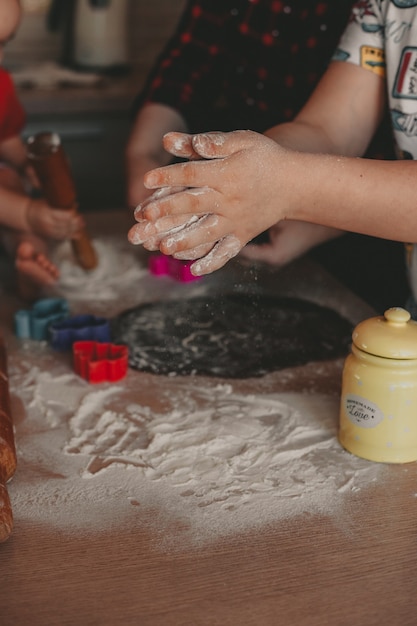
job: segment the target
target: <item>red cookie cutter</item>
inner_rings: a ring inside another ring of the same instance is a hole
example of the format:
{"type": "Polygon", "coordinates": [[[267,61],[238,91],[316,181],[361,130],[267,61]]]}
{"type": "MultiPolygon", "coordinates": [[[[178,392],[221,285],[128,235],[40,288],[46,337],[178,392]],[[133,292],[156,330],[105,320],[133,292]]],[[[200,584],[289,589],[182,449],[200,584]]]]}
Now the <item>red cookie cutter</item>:
{"type": "Polygon", "coordinates": [[[161,254],[153,255],[149,258],[149,269],[151,273],[158,276],[167,275],[176,280],[182,282],[189,282],[201,279],[202,277],[192,275],[190,268],[192,262],[179,260],[169,256],[161,254]]]}
{"type": "Polygon", "coordinates": [[[118,381],[126,376],[128,367],[128,348],[124,345],[118,345],[111,343],[103,343],[92,341],[77,341],[72,346],[73,350],[74,368],[75,372],[90,383],[113,382],[118,381]]]}

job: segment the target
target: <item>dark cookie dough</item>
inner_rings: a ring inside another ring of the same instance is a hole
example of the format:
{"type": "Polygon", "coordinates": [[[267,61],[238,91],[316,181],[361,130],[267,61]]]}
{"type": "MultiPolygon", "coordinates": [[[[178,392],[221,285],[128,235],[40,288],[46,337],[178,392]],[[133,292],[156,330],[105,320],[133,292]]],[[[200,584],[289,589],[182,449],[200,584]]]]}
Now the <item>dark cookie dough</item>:
{"type": "Polygon", "coordinates": [[[276,370],[344,356],[348,353],[351,340],[352,325],[333,310],[300,299],[275,297],[266,295],[229,294],[223,295],[157,302],[138,306],[121,314],[112,321],[112,334],[114,342],[127,344],[129,348],[129,364],[132,368],[161,375],[201,375],[228,378],[242,378],[257,377],[276,370]]]}

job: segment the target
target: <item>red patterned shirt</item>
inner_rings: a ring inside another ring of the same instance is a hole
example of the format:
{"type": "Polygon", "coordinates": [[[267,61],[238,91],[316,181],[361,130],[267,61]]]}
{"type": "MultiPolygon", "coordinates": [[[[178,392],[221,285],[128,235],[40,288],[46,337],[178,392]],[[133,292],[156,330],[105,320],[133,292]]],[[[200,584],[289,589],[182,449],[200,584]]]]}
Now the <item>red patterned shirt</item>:
{"type": "Polygon", "coordinates": [[[353,0],[189,0],[181,17],[177,29],[157,61],[142,92],[135,103],[137,107],[148,101],[163,103],[175,108],[185,117],[191,130],[213,129],[213,110],[221,103],[230,111],[228,128],[249,128],[262,132],[274,124],[291,119],[299,110],[310,94],[327,65],[348,19],[353,0]]]}
{"type": "Polygon", "coordinates": [[[0,142],[17,135],[19,135],[25,125],[26,117],[24,110],[18,99],[11,76],[5,69],[0,68],[0,142]]]}

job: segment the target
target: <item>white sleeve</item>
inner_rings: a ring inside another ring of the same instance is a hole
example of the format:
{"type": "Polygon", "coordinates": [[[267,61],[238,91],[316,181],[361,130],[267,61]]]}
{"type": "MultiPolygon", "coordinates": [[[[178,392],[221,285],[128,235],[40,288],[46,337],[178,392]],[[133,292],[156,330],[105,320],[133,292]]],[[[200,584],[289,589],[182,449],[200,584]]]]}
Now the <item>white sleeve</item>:
{"type": "Polygon", "coordinates": [[[332,59],[336,61],[346,61],[352,63],[381,75],[385,75],[384,32],[384,8],[387,6],[385,0],[363,0],[356,3],[353,7],[350,19],[332,59]]]}

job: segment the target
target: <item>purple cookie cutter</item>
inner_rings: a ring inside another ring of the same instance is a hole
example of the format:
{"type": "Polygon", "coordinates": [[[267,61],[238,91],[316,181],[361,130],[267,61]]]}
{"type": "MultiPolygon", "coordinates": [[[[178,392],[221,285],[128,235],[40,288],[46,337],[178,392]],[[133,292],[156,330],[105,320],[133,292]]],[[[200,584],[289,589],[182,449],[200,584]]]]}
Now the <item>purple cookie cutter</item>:
{"type": "Polygon", "coordinates": [[[87,314],[80,314],[57,322],[50,325],[49,329],[50,341],[52,347],[56,350],[63,351],[70,350],[75,342],[80,341],[92,341],[106,343],[111,341],[110,325],[108,319],[87,314]]]}

